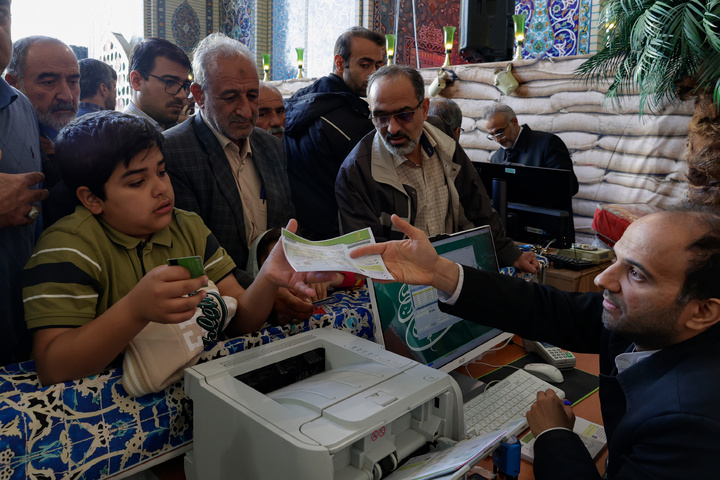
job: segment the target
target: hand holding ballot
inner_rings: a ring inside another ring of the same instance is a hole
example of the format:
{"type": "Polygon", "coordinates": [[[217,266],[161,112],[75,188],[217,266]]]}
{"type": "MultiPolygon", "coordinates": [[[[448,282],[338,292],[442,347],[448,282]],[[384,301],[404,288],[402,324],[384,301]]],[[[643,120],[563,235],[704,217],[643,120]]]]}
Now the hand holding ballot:
{"type": "Polygon", "coordinates": [[[438,255],[428,238],[423,232],[401,219],[396,215],[392,215],[391,219],[394,225],[408,237],[407,239],[367,245],[356,247],[350,253],[350,258],[358,259],[364,256],[380,256],[385,266],[395,281],[408,284],[432,286],[448,294],[452,294],[457,286],[459,275],[459,268],[455,263],[438,255]]]}
{"type": "Polygon", "coordinates": [[[281,236],[283,249],[288,262],[296,272],[351,272],[378,280],[393,281],[393,279],[379,255],[369,255],[355,259],[350,256],[350,251],[359,246],[375,243],[371,229],[367,228],[331,239],[319,241],[310,241],[296,235],[292,232],[284,229],[281,236]]]}

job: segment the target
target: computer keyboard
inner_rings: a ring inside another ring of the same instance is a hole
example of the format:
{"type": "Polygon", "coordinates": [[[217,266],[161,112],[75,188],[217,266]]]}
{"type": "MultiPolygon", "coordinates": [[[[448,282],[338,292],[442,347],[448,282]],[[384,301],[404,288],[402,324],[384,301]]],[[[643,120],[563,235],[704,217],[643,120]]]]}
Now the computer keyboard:
{"type": "MultiPolygon", "coordinates": [[[[550,388],[554,390],[561,399],[565,397],[564,392],[556,387],[523,370],[518,370],[496,384],[490,385],[484,393],[478,395],[464,405],[464,413],[466,433],[471,436],[487,434],[500,429],[509,422],[520,418],[524,418],[531,405],[536,401],[536,395],[538,391],[544,391],[550,388]]],[[[527,422],[523,422],[511,433],[516,434],[527,428],[527,422]]]]}

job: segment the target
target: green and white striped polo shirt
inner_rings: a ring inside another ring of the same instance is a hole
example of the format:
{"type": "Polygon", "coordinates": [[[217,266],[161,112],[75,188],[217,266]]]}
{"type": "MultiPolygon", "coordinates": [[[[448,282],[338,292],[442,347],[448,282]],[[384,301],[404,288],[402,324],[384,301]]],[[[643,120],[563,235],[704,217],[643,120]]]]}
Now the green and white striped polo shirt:
{"type": "Polygon", "coordinates": [[[232,272],[236,265],[196,213],[175,209],[169,226],[155,233],[147,242],[121,233],[83,207],[79,207],[75,213],[60,220],[42,234],[24,271],[23,284],[23,298],[27,325],[29,329],[48,327],[73,327],[80,326],[98,317],[129,292],[147,272],[160,265],[165,265],[168,258],[198,255],[202,258],[208,278],[216,283],[232,272]]]}

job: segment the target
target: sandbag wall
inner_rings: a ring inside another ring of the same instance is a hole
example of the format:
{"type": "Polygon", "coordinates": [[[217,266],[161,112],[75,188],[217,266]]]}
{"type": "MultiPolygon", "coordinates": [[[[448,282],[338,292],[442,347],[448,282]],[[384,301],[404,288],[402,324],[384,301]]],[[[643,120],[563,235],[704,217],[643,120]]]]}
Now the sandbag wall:
{"type": "MultiPolygon", "coordinates": [[[[578,238],[583,242],[590,238],[592,217],[598,203],[648,203],[664,209],[683,200],[687,190],[685,182],[685,150],[689,123],[694,109],[690,101],[667,106],[660,112],[639,115],[639,99],[637,95],[624,96],[619,106],[603,100],[606,86],[592,86],[576,79],[574,72],[587,57],[578,56],[554,59],[524,60],[513,63],[512,72],[520,84],[519,88],[509,95],[504,95],[494,84],[495,71],[506,68],[508,62],[466,65],[450,67],[459,78],[440,94],[457,101],[463,112],[461,144],[473,161],[486,162],[499,145],[487,139],[482,114],[484,108],[495,102],[503,102],[516,110],[520,124],[527,123],[532,129],[552,132],[561,137],[570,150],[580,187],[573,201],[578,238]]],[[[313,80],[303,79],[274,83],[286,96],[313,80]]],[[[427,86],[437,75],[438,69],[422,69],[427,86]]]]}

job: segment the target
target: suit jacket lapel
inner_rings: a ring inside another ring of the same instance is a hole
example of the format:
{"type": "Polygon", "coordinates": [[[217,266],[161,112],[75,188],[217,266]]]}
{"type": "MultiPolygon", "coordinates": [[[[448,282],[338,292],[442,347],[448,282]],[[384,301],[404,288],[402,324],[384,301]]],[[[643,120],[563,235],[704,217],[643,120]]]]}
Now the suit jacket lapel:
{"type": "Polygon", "coordinates": [[[244,222],[242,203],[234,176],[232,170],[222,147],[212,131],[205,123],[198,114],[195,118],[197,135],[199,140],[204,146],[208,154],[208,162],[215,178],[218,188],[232,209],[236,225],[237,233],[243,244],[247,246],[247,241],[244,222]]]}
{"type": "Polygon", "coordinates": [[[528,144],[532,131],[528,125],[524,124],[515,144],[514,147],[518,152],[518,153],[522,152],[526,152],[528,149],[528,144]]]}

